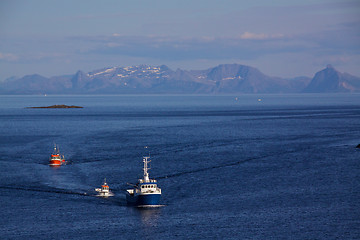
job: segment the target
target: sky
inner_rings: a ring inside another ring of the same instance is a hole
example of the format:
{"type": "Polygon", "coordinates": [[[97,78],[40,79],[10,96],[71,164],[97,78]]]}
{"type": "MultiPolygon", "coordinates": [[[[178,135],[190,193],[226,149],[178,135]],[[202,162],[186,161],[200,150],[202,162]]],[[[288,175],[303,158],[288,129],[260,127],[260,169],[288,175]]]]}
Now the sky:
{"type": "Polygon", "coordinates": [[[235,63],[256,67],[266,75],[290,78],[300,76],[313,77],[315,73],[330,64],[340,71],[360,77],[360,0],[193,0],[51,0],[0,0],[0,81],[13,76],[20,77],[31,74],[39,74],[47,77],[74,74],[79,70],[87,72],[108,67],[124,67],[144,64],[153,66],[166,65],[172,69],[202,70],[222,64],[235,63]]]}

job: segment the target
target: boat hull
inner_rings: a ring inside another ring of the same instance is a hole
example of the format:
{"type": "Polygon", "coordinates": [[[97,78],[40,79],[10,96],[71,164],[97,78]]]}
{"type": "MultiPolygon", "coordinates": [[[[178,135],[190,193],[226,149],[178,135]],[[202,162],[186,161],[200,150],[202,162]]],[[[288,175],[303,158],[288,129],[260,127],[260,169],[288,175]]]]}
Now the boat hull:
{"type": "Polygon", "coordinates": [[[62,164],[61,160],[50,160],[49,165],[52,166],[58,166],[62,165],[62,164]]]}
{"type": "Polygon", "coordinates": [[[115,195],[111,192],[109,192],[103,193],[105,192],[100,192],[95,196],[102,197],[110,197],[115,195]]]}
{"type": "Polygon", "coordinates": [[[161,194],[143,194],[131,195],[128,193],[126,193],[126,198],[128,205],[139,206],[150,206],[159,205],[161,196],[161,194]]]}

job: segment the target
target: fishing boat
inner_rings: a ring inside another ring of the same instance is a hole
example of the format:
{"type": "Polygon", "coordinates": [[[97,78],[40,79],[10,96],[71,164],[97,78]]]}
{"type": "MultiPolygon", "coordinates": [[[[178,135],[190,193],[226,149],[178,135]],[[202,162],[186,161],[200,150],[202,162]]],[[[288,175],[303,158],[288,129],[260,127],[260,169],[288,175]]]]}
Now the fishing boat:
{"type": "Polygon", "coordinates": [[[52,154],[51,155],[49,163],[50,166],[60,166],[65,164],[66,162],[64,156],[65,155],[61,155],[59,149],[56,145],[55,143],[54,148],[54,150],[52,154]]]}
{"type": "Polygon", "coordinates": [[[95,196],[103,197],[107,197],[114,196],[114,195],[109,189],[109,187],[107,183],[106,184],[106,179],[105,177],[104,182],[101,187],[102,188],[95,188],[95,191],[99,193],[95,196]]]}
{"type": "Polygon", "coordinates": [[[150,168],[148,168],[148,163],[150,163],[149,157],[143,157],[143,165],[144,163],[143,172],[143,179],[138,179],[138,183],[136,185],[132,184],[128,184],[133,188],[126,190],[126,198],[128,205],[132,205],[140,207],[156,206],[159,205],[160,200],[161,196],[161,189],[157,185],[157,181],[154,179],[150,179],[148,171],[150,168]]]}

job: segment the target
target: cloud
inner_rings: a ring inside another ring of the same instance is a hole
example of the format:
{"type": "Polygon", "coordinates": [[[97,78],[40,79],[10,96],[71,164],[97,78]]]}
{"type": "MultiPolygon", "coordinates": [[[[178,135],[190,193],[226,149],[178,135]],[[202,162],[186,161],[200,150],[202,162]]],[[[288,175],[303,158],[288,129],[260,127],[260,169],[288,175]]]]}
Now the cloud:
{"type": "Polygon", "coordinates": [[[18,56],[14,54],[10,53],[1,53],[0,51],[0,60],[9,61],[16,61],[18,60],[18,56]]]}
{"type": "Polygon", "coordinates": [[[76,39],[84,45],[89,46],[87,54],[96,55],[108,55],[123,56],[143,58],[151,58],[165,61],[191,60],[202,59],[230,59],[234,58],[247,60],[256,58],[262,55],[284,52],[298,52],[307,44],[302,42],[296,41],[292,41],[287,37],[281,34],[255,34],[247,32],[240,36],[224,37],[209,37],[205,36],[199,37],[183,37],[161,36],[150,35],[148,36],[132,36],[118,35],[86,37],[80,37],[76,39]]]}
{"type": "Polygon", "coordinates": [[[255,40],[261,40],[272,39],[283,38],[284,36],[284,34],[263,34],[265,33],[258,34],[249,32],[245,32],[239,36],[240,39],[255,40]]]}
{"type": "Polygon", "coordinates": [[[306,56],[315,61],[315,59],[330,59],[329,61],[335,65],[341,59],[346,60],[349,56],[353,59],[359,59],[355,55],[359,56],[359,37],[357,32],[352,32],[345,28],[336,27],[332,29],[325,29],[321,31],[306,33],[293,34],[269,33],[256,33],[248,31],[237,35],[217,37],[213,36],[201,36],[197,37],[160,35],[148,35],[136,36],[116,34],[97,36],[84,36],[73,39],[68,42],[75,42],[72,46],[86,46],[86,50],[80,53],[83,59],[104,59],[125,62],[135,59],[142,63],[153,63],[153,62],[165,64],[186,63],[203,61],[220,63],[223,62],[234,62],[255,63],[262,59],[281,58],[285,59],[284,62],[291,56],[295,65],[297,57],[302,56],[306,56]],[[337,55],[342,57],[336,60],[337,55]]]}

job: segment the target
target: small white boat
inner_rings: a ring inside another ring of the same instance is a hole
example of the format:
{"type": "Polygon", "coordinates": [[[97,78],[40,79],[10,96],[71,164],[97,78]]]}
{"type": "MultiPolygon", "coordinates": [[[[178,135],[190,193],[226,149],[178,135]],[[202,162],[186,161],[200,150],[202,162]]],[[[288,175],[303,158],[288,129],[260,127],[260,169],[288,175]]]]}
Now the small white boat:
{"type": "Polygon", "coordinates": [[[104,179],[104,183],[102,184],[101,188],[95,188],[95,191],[99,193],[95,196],[103,197],[107,197],[114,196],[114,195],[109,189],[109,187],[107,183],[106,184],[106,179],[104,179]]]}

